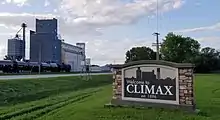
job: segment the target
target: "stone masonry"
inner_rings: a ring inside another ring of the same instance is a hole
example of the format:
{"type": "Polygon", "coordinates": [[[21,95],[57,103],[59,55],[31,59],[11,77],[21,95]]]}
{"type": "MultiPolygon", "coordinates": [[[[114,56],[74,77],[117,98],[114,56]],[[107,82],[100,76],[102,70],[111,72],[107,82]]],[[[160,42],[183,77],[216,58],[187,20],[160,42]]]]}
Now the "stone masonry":
{"type": "Polygon", "coordinates": [[[113,98],[111,99],[121,99],[122,93],[122,85],[121,87],[122,83],[122,74],[121,76],[122,72],[121,69],[115,69],[113,73],[113,98]]]}
{"type": "Polygon", "coordinates": [[[194,105],[194,97],[193,82],[193,69],[191,68],[179,68],[178,72],[179,70],[179,99],[180,101],[179,100],[180,105],[194,105]]]}

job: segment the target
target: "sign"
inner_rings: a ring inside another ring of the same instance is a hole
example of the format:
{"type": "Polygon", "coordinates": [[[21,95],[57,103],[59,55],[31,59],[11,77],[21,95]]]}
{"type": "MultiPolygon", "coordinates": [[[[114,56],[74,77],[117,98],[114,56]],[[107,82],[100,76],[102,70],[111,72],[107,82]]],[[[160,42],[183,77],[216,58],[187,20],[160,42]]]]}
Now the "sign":
{"type": "Polygon", "coordinates": [[[179,104],[179,99],[178,70],[177,68],[173,68],[168,66],[158,65],[138,65],[134,66],[128,67],[122,69],[122,77],[123,75],[122,82],[122,100],[126,100],[143,102],[164,103],[175,104],[179,104]]]}
{"type": "Polygon", "coordinates": [[[195,65],[188,63],[177,63],[159,60],[142,60],[138,61],[135,61],[123,64],[112,65],[113,71],[113,94],[110,106],[129,106],[136,107],[134,106],[141,107],[139,106],[146,107],[156,107],[167,108],[167,107],[176,109],[177,108],[193,112],[196,110],[194,94],[193,82],[194,78],[193,70],[195,65]]]}

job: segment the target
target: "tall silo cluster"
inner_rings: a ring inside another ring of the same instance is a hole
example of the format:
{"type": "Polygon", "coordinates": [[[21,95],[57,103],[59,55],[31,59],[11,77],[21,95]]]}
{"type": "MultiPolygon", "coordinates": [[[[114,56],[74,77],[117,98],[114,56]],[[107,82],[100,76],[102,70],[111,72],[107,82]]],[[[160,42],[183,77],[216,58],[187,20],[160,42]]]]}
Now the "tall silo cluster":
{"type": "Polygon", "coordinates": [[[17,33],[15,37],[11,39],[8,39],[8,49],[7,53],[8,57],[9,57],[14,60],[19,60],[19,61],[23,59],[24,61],[25,59],[25,30],[27,26],[25,23],[22,23],[21,27],[22,27],[17,33]],[[23,31],[23,39],[20,38],[18,34],[22,29],[23,31]]]}

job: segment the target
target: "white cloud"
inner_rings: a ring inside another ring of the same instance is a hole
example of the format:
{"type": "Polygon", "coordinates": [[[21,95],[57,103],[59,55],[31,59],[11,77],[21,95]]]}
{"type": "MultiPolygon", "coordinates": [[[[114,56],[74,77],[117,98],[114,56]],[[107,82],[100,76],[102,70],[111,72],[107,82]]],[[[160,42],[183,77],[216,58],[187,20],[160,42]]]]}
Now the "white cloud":
{"type": "Polygon", "coordinates": [[[198,0],[195,4],[195,6],[201,6],[201,4],[198,0]]]}
{"type": "Polygon", "coordinates": [[[186,2],[184,1],[178,0],[180,1],[176,1],[173,6],[173,8],[180,8],[183,4],[184,3],[186,2]]]}
{"type": "Polygon", "coordinates": [[[101,33],[99,27],[93,26],[82,25],[75,23],[77,24],[68,24],[70,23],[66,22],[66,19],[64,19],[58,15],[48,14],[35,14],[23,13],[19,14],[11,13],[0,13],[0,25],[8,28],[15,29],[13,30],[19,29],[20,26],[23,22],[27,24],[29,30],[30,29],[34,29],[35,27],[35,20],[36,18],[40,19],[57,18],[59,23],[59,29],[60,33],[68,35],[80,35],[84,33],[86,33],[86,35],[101,35],[101,33]],[[73,28],[77,28],[78,29],[73,29],[73,28]]]}
{"type": "Polygon", "coordinates": [[[27,5],[27,1],[29,0],[6,0],[2,2],[4,3],[3,4],[7,3],[12,4],[16,4],[18,6],[22,6],[27,5]]]}
{"type": "Polygon", "coordinates": [[[89,56],[87,56],[92,58],[92,60],[96,61],[95,64],[98,63],[104,64],[105,63],[113,63],[114,61],[117,63],[124,63],[125,59],[125,55],[126,51],[133,47],[142,46],[144,46],[151,47],[152,43],[152,41],[144,38],[135,39],[135,40],[126,38],[128,39],[116,40],[104,40],[96,39],[91,41],[87,41],[87,51],[86,51],[89,56]]]}
{"type": "Polygon", "coordinates": [[[196,38],[196,40],[197,40],[201,43],[201,47],[210,47],[214,48],[218,50],[219,48],[220,41],[220,37],[218,36],[207,36],[209,37],[204,37],[196,38]]]}
{"type": "Polygon", "coordinates": [[[50,2],[47,0],[45,0],[44,6],[46,7],[50,5],[50,2]]]}
{"type": "MultiPolygon", "coordinates": [[[[59,19],[60,31],[64,34],[69,34],[73,35],[85,33],[98,35],[102,34],[97,29],[104,27],[113,25],[128,24],[138,20],[141,16],[147,16],[155,13],[156,7],[156,0],[134,0],[130,3],[123,3],[119,0],[62,0],[57,1],[58,8],[54,11],[57,15],[54,16],[59,19]],[[76,28],[78,29],[71,29],[76,28]]],[[[23,13],[19,14],[7,13],[0,13],[0,24],[16,26],[20,25],[22,22],[26,22],[30,28],[34,27],[35,18],[41,18],[52,17],[52,14],[37,14],[23,13]]],[[[178,8],[183,4],[182,0],[158,0],[159,2],[158,4],[160,9],[164,12],[170,10],[178,8]]],[[[27,2],[27,0],[7,0],[8,3],[23,3],[27,2]]],[[[48,6],[48,0],[44,1],[48,6]]],[[[55,0],[49,2],[56,2],[55,0]]]]}
{"type": "Polygon", "coordinates": [[[56,13],[57,13],[57,9],[54,9],[53,12],[56,13]]]}
{"type": "Polygon", "coordinates": [[[211,42],[220,41],[220,37],[214,36],[210,36],[212,37],[205,37],[197,38],[196,40],[200,41],[201,42],[211,42]]]}
{"type": "MultiPolygon", "coordinates": [[[[59,9],[59,11],[62,15],[64,18],[68,19],[68,22],[73,23],[83,24],[102,25],[123,24],[129,24],[137,20],[141,17],[150,15],[154,13],[155,13],[157,6],[157,1],[155,0],[133,0],[133,2],[127,3],[122,3],[121,0],[61,0],[61,5],[59,9]]],[[[183,0],[158,0],[158,4],[160,11],[160,12],[164,12],[181,7],[183,3],[183,0]]]]}
{"type": "Polygon", "coordinates": [[[174,31],[175,32],[182,33],[195,32],[202,31],[215,30],[220,30],[220,22],[218,23],[217,23],[213,25],[200,27],[195,28],[185,29],[174,31]]]}
{"type": "Polygon", "coordinates": [[[3,59],[6,54],[5,53],[7,52],[7,48],[6,50],[5,46],[0,46],[0,58],[3,59]]]}
{"type": "Polygon", "coordinates": [[[37,18],[41,19],[46,18],[50,18],[57,17],[56,15],[48,14],[35,14],[23,13],[19,14],[11,13],[0,13],[0,25],[5,27],[8,28],[14,29],[18,29],[23,22],[27,24],[29,29],[30,27],[31,29],[35,27],[35,19],[37,18]]]}

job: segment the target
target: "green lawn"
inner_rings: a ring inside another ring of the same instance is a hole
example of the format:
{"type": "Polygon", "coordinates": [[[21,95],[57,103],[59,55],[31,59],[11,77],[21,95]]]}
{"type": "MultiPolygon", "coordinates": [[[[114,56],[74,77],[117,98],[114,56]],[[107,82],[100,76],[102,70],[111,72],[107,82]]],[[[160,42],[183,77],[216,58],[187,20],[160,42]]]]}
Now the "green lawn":
{"type": "MultiPolygon", "coordinates": [[[[6,76],[11,75],[9,76],[14,75],[37,75],[40,73],[38,72],[30,72],[32,73],[28,72],[23,72],[25,73],[0,73],[0,76],[6,76]]],[[[78,72],[42,72],[39,74],[73,74],[78,72]]]]}
{"type": "Polygon", "coordinates": [[[108,103],[111,99],[112,95],[112,79],[111,75],[93,76],[92,80],[88,81],[82,80],[78,77],[68,77],[32,80],[22,80],[4,81],[0,81],[0,120],[4,119],[19,120],[30,120],[34,119],[41,120],[220,120],[220,75],[214,74],[204,75],[196,75],[195,85],[196,89],[196,100],[197,106],[201,111],[200,115],[189,114],[179,111],[175,111],[156,109],[146,109],[124,108],[104,108],[104,104],[108,103]]]}
{"type": "MultiPolygon", "coordinates": [[[[25,73],[0,73],[0,76],[7,76],[11,75],[9,76],[14,75],[37,75],[40,73],[38,72],[30,72],[32,73],[28,72],[23,72],[25,73]]],[[[78,74],[82,72],[80,72],[42,72],[39,74],[78,74]]],[[[109,71],[102,71],[102,73],[109,73],[109,71]]],[[[89,73],[101,73],[99,72],[92,72],[92,71],[89,73]]]]}
{"type": "Polygon", "coordinates": [[[87,88],[105,85],[113,83],[112,82],[112,76],[110,75],[100,75],[98,76],[93,76],[93,80],[88,81],[84,80],[80,80],[80,77],[66,77],[48,78],[44,78],[33,80],[34,79],[17,80],[13,80],[7,81],[9,80],[4,81],[0,81],[0,106],[12,105],[14,104],[27,102],[40,99],[43,98],[49,97],[52,95],[61,94],[65,92],[74,92],[78,90],[86,89],[87,88]]]}

